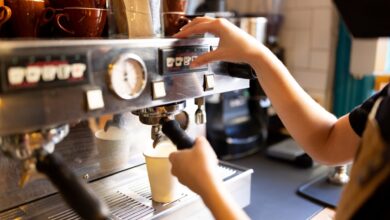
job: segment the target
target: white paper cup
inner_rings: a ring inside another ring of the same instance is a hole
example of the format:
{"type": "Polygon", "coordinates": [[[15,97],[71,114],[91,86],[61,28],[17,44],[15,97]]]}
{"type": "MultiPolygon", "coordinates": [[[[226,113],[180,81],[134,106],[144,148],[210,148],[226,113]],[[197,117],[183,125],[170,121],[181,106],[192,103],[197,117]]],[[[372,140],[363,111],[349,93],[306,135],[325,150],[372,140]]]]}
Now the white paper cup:
{"type": "Polygon", "coordinates": [[[126,165],[129,159],[130,151],[130,144],[131,144],[127,130],[121,129],[114,127],[110,127],[107,132],[103,130],[99,130],[95,133],[97,149],[99,154],[100,166],[101,169],[104,170],[116,169],[122,167],[126,165]]]}
{"type": "Polygon", "coordinates": [[[168,157],[170,153],[177,150],[175,146],[171,141],[165,141],[158,144],[158,146],[154,149],[150,148],[144,152],[148,175],[152,195],[152,199],[157,202],[166,203],[174,201],[180,197],[182,185],[179,182],[177,178],[171,174],[171,164],[168,157]]]}

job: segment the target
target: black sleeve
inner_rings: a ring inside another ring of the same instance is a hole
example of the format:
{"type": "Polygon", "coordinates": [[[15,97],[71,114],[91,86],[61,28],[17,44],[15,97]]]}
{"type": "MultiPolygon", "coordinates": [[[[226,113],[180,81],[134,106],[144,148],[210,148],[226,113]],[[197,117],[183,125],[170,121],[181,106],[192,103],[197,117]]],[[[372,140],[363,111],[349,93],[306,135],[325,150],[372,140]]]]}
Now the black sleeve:
{"type": "Polygon", "coordinates": [[[388,96],[389,84],[387,84],[382,90],[366,100],[364,103],[354,108],[349,115],[349,121],[351,126],[357,135],[362,136],[367,120],[369,114],[374,104],[379,97],[381,97],[388,96]]]}

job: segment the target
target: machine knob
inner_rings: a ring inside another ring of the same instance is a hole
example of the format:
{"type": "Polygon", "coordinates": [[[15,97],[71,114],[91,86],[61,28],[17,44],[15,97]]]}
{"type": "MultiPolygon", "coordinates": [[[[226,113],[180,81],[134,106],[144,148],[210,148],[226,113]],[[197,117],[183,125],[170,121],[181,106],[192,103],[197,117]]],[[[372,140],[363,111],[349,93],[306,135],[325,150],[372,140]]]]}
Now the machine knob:
{"type": "Polygon", "coordinates": [[[110,64],[108,72],[109,85],[112,91],[121,98],[127,100],[132,99],[137,97],[141,94],[145,87],[147,82],[147,71],[146,66],[142,59],[138,56],[132,53],[129,53],[121,55],[110,64]]]}

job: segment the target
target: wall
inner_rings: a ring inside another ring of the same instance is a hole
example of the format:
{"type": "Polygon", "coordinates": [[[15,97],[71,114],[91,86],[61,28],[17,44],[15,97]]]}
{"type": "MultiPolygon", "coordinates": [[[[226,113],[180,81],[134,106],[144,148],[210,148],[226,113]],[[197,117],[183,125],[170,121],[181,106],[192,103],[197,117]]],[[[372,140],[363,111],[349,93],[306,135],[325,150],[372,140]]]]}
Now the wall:
{"type": "MultiPolygon", "coordinates": [[[[335,54],[335,50],[337,41],[338,19],[337,12],[331,0],[285,0],[284,9],[285,17],[285,21],[280,34],[280,39],[281,45],[286,49],[286,64],[292,74],[304,89],[314,98],[327,108],[330,109],[334,70],[335,54]]],[[[264,12],[263,5],[264,1],[246,0],[228,0],[228,6],[229,10],[235,10],[241,13],[251,13],[264,12]]]]}

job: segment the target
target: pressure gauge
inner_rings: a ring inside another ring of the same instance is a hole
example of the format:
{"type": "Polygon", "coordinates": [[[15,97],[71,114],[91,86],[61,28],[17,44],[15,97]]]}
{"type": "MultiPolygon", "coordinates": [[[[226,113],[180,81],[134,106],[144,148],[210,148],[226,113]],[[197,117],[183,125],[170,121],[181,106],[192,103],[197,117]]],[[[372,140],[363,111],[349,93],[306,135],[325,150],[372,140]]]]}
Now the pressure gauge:
{"type": "Polygon", "coordinates": [[[121,98],[127,100],[135,98],[139,96],[145,88],[147,80],[147,73],[146,66],[142,59],[138,56],[134,54],[128,53],[129,54],[124,54],[118,57],[113,63],[109,65],[109,72],[108,70],[109,78],[109,82],[111,90],[117,95],[121,98]]]}

